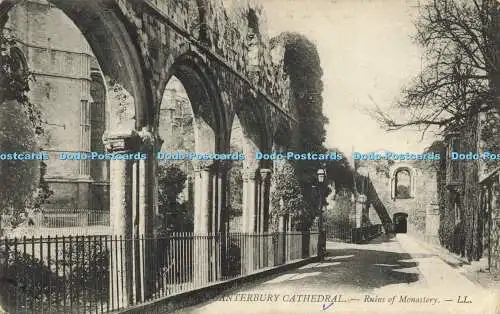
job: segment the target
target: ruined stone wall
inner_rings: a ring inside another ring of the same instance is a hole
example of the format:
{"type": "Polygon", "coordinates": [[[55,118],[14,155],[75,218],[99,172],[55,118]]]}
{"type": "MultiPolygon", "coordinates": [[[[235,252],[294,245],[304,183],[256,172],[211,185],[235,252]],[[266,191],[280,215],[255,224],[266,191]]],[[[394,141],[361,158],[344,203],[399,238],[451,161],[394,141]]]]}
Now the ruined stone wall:
{"type": "Polygon", "coordinates": [[[283,66],[284,49],[278,42],[271,47],[271,41],[265,36],[265,19],[260,8],[249,1],[235,1],[232,7],[225,2],[217,0],[198,1],[172,0],[157,0],[151,1],[152,6],[123,0],[118,2],[122,11],[135,25],[138,34],[140,47],[147,69],[152,72],[153,89],[156,99],[155,103],[160,103],[163,89],[169,78],[168,71],[180,55],[191,53],[204,56],[203,61],[211,72],[216,74],[213,79],[220,92],[227,119],[231,119],[231,113],[237,110],[237,106],[241,105],[251,90],[260,91],[259,95],[253,94],[253,101],[263,107],[270,117],[278,111],[269,102],[275,103],[285,112],[293,112],[292,104],[289,100],[289,82],[283,66]],[[249,29],[248,13],[251,8],[256,13],[259,25],[258,58],[258,66],[254,67],[249,57],[251,41],[248,37],[249,29]],[[201,10],[197,9],[198,2],[202,3],[201,10]],[[167,19],[159,18],[159,14],[167,19]],[[204,11],[203,16],[198,13],[204,11]]]}
{"type": "Polygon", "coordinates": [[[415,185],[414,193],[414,197],[407,199],[391,199],[391,178],[388,170],[389,166],[387,161],[363,162],[363,167],[367,168],[370,174],[370,178],[379,197],[383,203],[392,219],[394,214],[398,212],[408,213],[408,229],[417,232],[425,233],[425,226],[426,212],[431,208],[437,204],[437,189],[436,172],[430,167],[426,167],[426,164],[411,163],[415,170],[416,176],[414,181],[415,185]],[[385,171],[381,171],[381,165],[385,164],[385,171]]]}

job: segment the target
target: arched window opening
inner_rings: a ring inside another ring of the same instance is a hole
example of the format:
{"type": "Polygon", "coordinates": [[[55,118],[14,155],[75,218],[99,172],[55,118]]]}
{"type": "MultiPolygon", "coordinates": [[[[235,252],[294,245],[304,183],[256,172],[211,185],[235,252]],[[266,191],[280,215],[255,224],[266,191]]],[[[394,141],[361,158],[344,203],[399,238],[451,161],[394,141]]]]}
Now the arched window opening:
{"type": "Polygon", "coordinates": [[[12,47],[10,50],[11,57],[13,62],[12,62],[11,66],[12,72],[17,74],[18,75],[26,75],[28,72],[28,68],[26,60],[24,56],[24,55],[20,49],[16,47],[12,47]]]}
{"type": "Polygon", "coordinates": [[[396,199],[407,199],[412,197],[411,192],[411,175],[408,169],[401,169],[403,170],[398,170],[395,174],[395,193],[396,199]]]}
{"type": "MultiPolygon", "coordinates": [[[[19,190],[35,189],[25,199],[27,204],[16,205],[21,211],[39,210],[37,214],[31,214],[37,228],[69,228],[76,227],[92,230],[95,226],[109,226],[109,173],[104,165],[104,161],[95,162],[82,158],[78,160],[61,157],[75,156],[84,153],[105,151],[102,139],[105,127],[106,88],[100,66],[94,53],[78,25],[60,9],[45,1],[37,1],[36,7],[29,0],[15,5],[9,10],[6,26],[11,32],[16,41],[16,46],[9,49],[12,59],[11,70],[17,75],[25,77],[34,73],[35,80],[30,81],[28,100],[40,111],[41,127],[43,131],[35,138],[32,147],[15,147],[17,143],[9,142],[3,149],[11,151],[40,151],[50,158],[37,166],[39,169],[23,176],[23,181],[12,184],[19,190]],[[29,69],[27,60],[24,56],[29,56],[29,69]]],[[[20,125],[24,131],[31,124],[8,118],[9,123],[18,129],[19,136],[23,136],[20,125]]],[[[9,115],[21,119],[21,115],[10,111],[9,115]]]]}
{"type": "Polygon", "coordinates": [[[250,9],[248,12],[247,16],[248,24],[248,33],[247,38],[252,39],[260,34],[259,29],[259,23],[257,15],[255,11],[256,10],[250,9]]]}

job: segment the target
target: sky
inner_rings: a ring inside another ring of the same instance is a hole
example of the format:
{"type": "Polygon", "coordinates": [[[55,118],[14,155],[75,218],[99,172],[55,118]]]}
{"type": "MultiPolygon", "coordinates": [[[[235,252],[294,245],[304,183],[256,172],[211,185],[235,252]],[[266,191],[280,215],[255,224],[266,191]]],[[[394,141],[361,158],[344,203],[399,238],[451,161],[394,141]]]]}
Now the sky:
{"type": "Polygon", "coordinates": [[[320,56],[324,83],[323,100],[324,113],[328,118],[326,146],[337,149],[349,154],[354,146],[354,151],[364,152],[386,150],[397,152],[422,152],[434,139],[428,135],[421,142],[421,133],[414,130],[392,132],[388,133],[366,114],[365,109],[374,108],[374,103],[383,108],[393,105],[400,95],[401,88],[420,72],[422,49],[415,44],[410,37],[415,33],[413,22],[417,12],[416,0],[261,0],[267,16],[268,34],[273,37],[286,30],[303,34],[316,44],[320,56]]]}

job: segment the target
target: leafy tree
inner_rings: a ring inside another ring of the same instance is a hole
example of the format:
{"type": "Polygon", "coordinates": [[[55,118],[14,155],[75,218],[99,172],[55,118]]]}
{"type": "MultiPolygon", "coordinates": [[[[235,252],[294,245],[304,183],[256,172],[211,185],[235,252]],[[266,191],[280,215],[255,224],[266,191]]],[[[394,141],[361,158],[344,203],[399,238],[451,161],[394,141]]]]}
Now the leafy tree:
{"type": "Polygon", "coordinates": [[[231,170],[230,168],[229,175],[230,199],[230,211],[229,213],[231,217],[237,216],[241,216],[243,211],[242,206],[243,189],[242,191],[243,183],[243,179],[242,175],[243,163],[242,161],[232,161],[231,170]]]}
{"type": "Polygon", "coordinates": [[[294,226],[293,226],[295,230],[301,230],[302,224],[298,221],[308,221],[313,219],[312,213],[306,208],[301,186],[298,180],[295,168],[290,162],[286,161],[287,162],[280,163],[272,177],[275,188],[271,194],[271,202],[273,210],[270,215],[273,225],[276,226],[278,222],[279,217],[287,215],[292,218],[293,216],[294,226]],[[283,208],[280,203],[283,199],[283,208]]]}
{"type": "MultiPolygon", "coordinates": [[[[31,196],[33,191],[37,185],[37,165],[35,161],[2,160],[0,166],[2,181],[0,184],[0,208],[5,209],[8,207],[19,208],[23,208],[26,202],[31,196]]],[[[36,140],[32,129],[29,124],[28,118],[23,110],[16,101],[12,100],[3,102],[0,108],[0,145],[3,151],[20,152],[27,152],[34,151],[36,144],[36,140]]]]}
{"type": "Polygon", "coordinates": [[[351,201],[351,194],[349,193],[338,195],[333,206],[327,208],[324,213],[325,217],[325,226],[328,231],[336,235],[340,235],[349,231],[351,226],[350,215],[352,209],[354,205],[351,201]]]}
{"type": "MultiPolygon", "coordinates": [[[[290,85],[292,92],[292,99],[295,104],[297,117],[299,117],[296,143],[292,143],[292,148],[298,152],[327,152],[323,145],[326,135],[325,124],[329,122],[322,112],[323,100],[321,95],[323,90],[322,73],[319,56],[315,45],[302,35],[294,33],[284,33],[275,40],[283,42],[285,49],[284,59],[285,69],[290,78],[290,85]]],[[[305,230],[312,224],[314,217],[319,214],[318,198],[314,196],[314,190],[313,186],[317,184],[316,171],[322,166],[321,161],[308,160],[295,163],[298,182],[303,193],[303,210],[308,211],[309,221],[305,221],[301,227],[305,230]]]]}
{"type": "Polygon", "coordinates": [[[181,203],[178,199],[179,194],[184,190],[187,176],[178,166],[168,163],[169,164],[161,163],[158,168],[159,209],[164,219],[164,232],[193,232],[193,205],[191,201],[192,197],[191,197],[186,201],[181,203]]]}
{"type": "MultiPolygon", "coordinates": [[[[353,169],[346,158],[339,160],[330,160],[325,162],[325,166],[327,177],[327,182],[333,182],[336,188],[339,192],[343,190],[352,192],[354,187],[354,180],[353,169]]],[[[341,153],[337,148],[327,150],[330,152],[336,152],[341,155],[345,157],[345,154],[341,153]]]]}

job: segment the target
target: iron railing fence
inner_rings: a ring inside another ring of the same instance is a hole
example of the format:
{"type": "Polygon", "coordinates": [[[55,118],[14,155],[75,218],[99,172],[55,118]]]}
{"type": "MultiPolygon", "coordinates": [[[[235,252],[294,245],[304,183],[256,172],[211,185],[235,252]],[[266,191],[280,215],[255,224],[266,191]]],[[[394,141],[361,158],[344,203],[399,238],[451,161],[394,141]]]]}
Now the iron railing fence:
{"type": "Polygon", "coordinates": [[[349,225],[345,224],[330,224],[326,226],[326,237],[328,241],[333,241],[350,243],[352,240],[352,232],[353,228],[349,225]]]}
{"type": "Polygon", "coordinates": [[[10,212],[0,215],[1,223],[2,228],[16,227],[17,228],[68,228],[81,227],[104,226],[110,226],[110,210],[99,210],[81,209],[59,208],[57,209],[43,209],[42,211],[30,213],[28,216],[20,217],[22,214],[18,214],[19,211],[10,212]]]}
{"type": "Polygon", "coordinates": [[[375,238],[383,233],[383,229],[381,224],[377,224],[375,225],[371,225],[365,226],[358,228],[353,228],[352,233],[352,238],[351,242],[354,243],[361,243],[367,241],[369,241],[375,238]]]}
{"type": "Polygon", "coordinates": [[[0,303],[9,313],[106,313],[179,293],[197,289],[228,280],[245,276],[267,269],[317,255],[318,232],[289,232],[284,233],[249,234],[242,233],[197,235],[192,233],[176,233],[163,237],[150,238],[139,236],[129,239],[113,236],[41,237],[0,239],[0,303]]]}
{"type": "Polygon", "coordinates": [[[349,243],[359,243],[371,240],[376,237],[383,233],[383,229],[381,224],[377,224],[375,225],[371,225],[365,226],[358,228],[354,228],[348,225],[331,225],[326,228],[326,232],[327,240],[332,241],[337,241],[349,243]]]}

